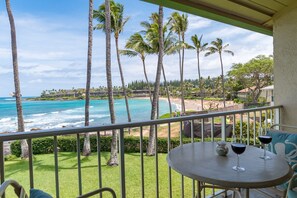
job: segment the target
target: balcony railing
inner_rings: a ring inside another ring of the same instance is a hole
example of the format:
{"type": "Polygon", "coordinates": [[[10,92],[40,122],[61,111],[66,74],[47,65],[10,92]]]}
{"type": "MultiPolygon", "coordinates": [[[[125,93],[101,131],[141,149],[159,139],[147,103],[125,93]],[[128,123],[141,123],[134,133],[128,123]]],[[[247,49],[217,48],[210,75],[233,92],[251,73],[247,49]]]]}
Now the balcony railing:
{"type": "MultiPolygon", "coordinates": [[[[167,153],[172,147],[171,141],[172,127],[178,125],[179,135],[179,144],[181,145],[187,137],[183,135],[185,123],[190,123],[190,136],[187,140],[191,142],[200,141],[217,141],[214,133],[216,124],[220,124],[220,135],[219,139],[227,140],[230,135],[226,133],[226,124],[232,125],[231,135],[236,133],[244,143],[256,145],[256,136],[261,132],[260,128],[268,127],[271,124],[278,124],[280,121],[280,110],[283,106],[271,106],[265,107],[223,112],[217,112],[205,114],[176,117],[168,119],[163,119],[151,121],[135,122],[120,124],[74,128],[70,128],[12,133],[0,134],[0,172],[1,184],[7,178],[5,172],[4,147],[4,142],[27,139],[29,148],[28,171],[28,176],[30,188],[34,188],[35,184],[39,184],[44,181],[34,178],[34,166],[32,142],[33,139],[44,137],[53,137],[54,172],[55,182],[55,197],[61,197],[61,188],[73,188],[73,191],[77,191],[77,196],[86,193],[83,186],[82,163],[80,145],[80,135],[89,132],[95,132],[97,139],[97,162],[98,172],[91,182],[98,184],[97,188],[88,190],[94,190],[105,186],[106,181],[102,181],[102,167],[106,165],[101,162],[102,155],[100,141],[101,137],[105,131],[117,130],[119,142],[119,157],[120,161],[119,166],[119,181],[113,181],[114,185],[120,186],[117,191],[117,195],[121,197],[176,197],[185,196],[185,193],[195,196],[195,181],[176,174],[168,167],[168,174],[164,173],[164,169],[160,170],[160,163],[167,163],[161,162],[157,153],[149,159],[154,161],[154,172],[148,172],[145,168],[145,155],[144,148],[146,147],[143,140],[145,127],[154,126],[156,149],[158,149],[158,130],[161,127],[167,131],[167,153]],[[66,135],[76,135],[77,160],[77,187],[69,186],[62,186],[61,183],[65,183],[64,181],[70,178],[64,178],[59,175],[59,151],[57,137],[66,135]],[[137,189],[138,195],[131,195],[127,187],[126,169],[125,152],[124,148],[125,140],[124,135],[129,128],[138,129],[139,135],[140,153],[139,151],[140,170],[137,174],[140,182],[133,183],[133,188],[137,189]],[[154,175],[154,189],[147,189],[146,184],[146,174],[154,175]],[[201,134],[201,138],[194,138],[195,123],[200,125],[201,134]],[[173,189],[173,175],[178,178],[180,185],[179,189],[173,189]],[[168,188],[164,189],[160,189],[160,181],[165,179],[168,183],[168,188]],[[205,127],[207,125],[211,127],[207,137],[205,127]],[[160,179],[160,171],[162,171],[162,176],[160,179]]],[[[212,192],[203,192],[207,194],[212,192]]],[[[165,160],[164,155],[162,160],[165,160]]]]}

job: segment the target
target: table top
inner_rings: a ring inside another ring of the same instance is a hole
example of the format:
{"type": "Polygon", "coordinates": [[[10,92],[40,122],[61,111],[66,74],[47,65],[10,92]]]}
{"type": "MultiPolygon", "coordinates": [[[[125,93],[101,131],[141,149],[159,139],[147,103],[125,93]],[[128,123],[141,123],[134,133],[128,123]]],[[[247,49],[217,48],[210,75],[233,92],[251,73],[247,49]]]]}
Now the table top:
{"type": "Polygon", "coordinates": [[[221,186],[221,187],[232,188],[262,188],[274,186],[281,184],[289,180],[293,176],[293,171],[284,159],[270,152],[266,152],[273,159],[269,160],[264,160],[260,158],[264,151],[253,146],[247,146],[245,152],[240,157],[240,166],[244,167],[247,171],[241,172],[234,171],[232,168],[237,162],[237,155],[232,150],[230,144],[227,144],[229,148],[229,153],[225,156],[218,156],[215,151],[216,147],[216,142],[200,142],[198,143],[192,143],[183,145],[175,148],[170,151],[167,156],[167,162],[171,168],[183,175],[199,181],[221,186]]]}

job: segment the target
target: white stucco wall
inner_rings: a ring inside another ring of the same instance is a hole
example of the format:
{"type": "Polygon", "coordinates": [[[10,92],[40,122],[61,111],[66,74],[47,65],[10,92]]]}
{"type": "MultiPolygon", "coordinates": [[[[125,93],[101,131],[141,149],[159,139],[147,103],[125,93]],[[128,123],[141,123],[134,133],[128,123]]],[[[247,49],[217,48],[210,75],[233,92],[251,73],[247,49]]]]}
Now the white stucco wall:
{"type": "Polygon", "coordinates": [[[273,33],[274,41],[274,88],[274,97],[275,105],[283,105],[284,107],[281,113],[281,123],[291,125],[297,125],[297,6],[295,5],[290,9],[285,12],[281,13],[278,17],[274,18],[274,29],[273,33]]]}

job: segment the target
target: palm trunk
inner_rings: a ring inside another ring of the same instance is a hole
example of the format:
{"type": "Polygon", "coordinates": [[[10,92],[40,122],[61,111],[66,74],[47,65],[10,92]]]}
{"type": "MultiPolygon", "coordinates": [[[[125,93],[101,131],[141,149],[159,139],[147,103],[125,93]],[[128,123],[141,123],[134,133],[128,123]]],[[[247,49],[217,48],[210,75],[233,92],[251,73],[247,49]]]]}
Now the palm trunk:
{"type": "Polygon", "coordinates": [[[121,64],[119,51],[118,44],[118,36],[115,36],[116,51],[118,64],[120,73],[121,80],[122,86],[123,91],[125,99],[126,109],[128,120],[128,122],[131,122],[131,118],[130,113],[128,99],[125,85],[124,78],[124,77],[121,64]]]}
{"type": "MultiPolygon", "coordinates": [[[[186,111],[184,99],[184,47],[182,47],[182,59],[181,70],[182,68],[181,73],[181,80],[182,96],[182,101],[183,113],[184,115],[186,111]]],[[[184,34],[182,34],[182,43],[184,44],[185,41],[184,34]]]]}
{"type": "MultiPolygon", "coordinates": [[[[89,0],[89,15],[88,38],[88,50],[87,57],[88,55],[87,64],[87,78],[86,82],[85,101],[85,126],[89,126],[89,115],[90,97],[90,90],[91,76],[92,56],[92,44],[93,36],[92,38],[93,28],[93,23],[92,25],[93,17],[93,0],[89,0]]],[[[91,154],[90,141],[89,133],[85,133],[84,136],[84,140],[83,153],[82,151],[83,156],[88,156],[91,154]]]]}
{"type": "MultiPolygon", "coordinates": [[[[154,87],[153,100],[151,112],[151,120],[155,120],[157,117],[157,110],[158,102],[160,87],[160,83],[161,71],[163,63],[163,50],[164,46],[163,37],[163,7],[161,6],[159,6],[159,17],[158,21],[159,25],[159,47],[158,64],[156,74],[156,78],[154,87]]],[[[155,150],[156,146],[155,137],[155,132],[153,124],[151,127],[150,125],[149,139],[147,151],[147,155],[153,155],[157,153],[155,150]]]]}
{"type": "Polygon", "coordinates": [[[172,117],[172,109],[171,104],[170,95],[168,87],[165,73],[164,66],[162,63],[162,72],[164,80],[164,86],[166,90],[168,102],[170,114],[170,117],[172,117]]]}
{"type": "Polygon", "coordinates": [[[152,103],[152,97],[151,90],[149,82],[146,71],[145,60],[146,59],[142,58],[141,57],[143,66],[144,74],[148,88],[149,92],[149,95],[151,103],[152,103]]]}
{"type": "Polygon", "coordinates": [[[201,107],[202,111],[204,109],[203,106],[203,99],[204,99],[202,95],[202,85],[201,80],[200,65],[200,59],[199,50],[197,50],[197,62],[198,66],[197,64],[198,68],[198,73],[199,87],[200,91],[201,103],[201,107]]]}
{"type": "MultiPolygon", "coordinates": [[[[18,132],[23,132],[24,130],[24,124],[22,108],[21,93],[20,88],[20,84],[18,66],[17,43],[16,42],[16,32],[13,14],[12,13],[10,5],[10,0],[6,0],[6,6],[10,24],[11,30],[11,45],[12,49],[13,69],[14,80],[15,90],[16,106],[18,122],[18,132]]],[[[28,145],[26,140],[21,140],[21,151],[22,149],[21,157],[24,158],[28,158],[29,154],[28,149],[28,145]]]]}
{"type": "MultiPolygon", "coordinates": [[[[183,106],[184,104],[183,99],[184,101],[182,94],[182,89],[183,91],[182,84],[182,77],[183,79],[182,70],[182,60],[181,53],[181,49],[179,49],[178,52],[179,57],[179,61],[180,77],[180,87],[181,97],[180,95],[181,99],[181,105],[180,114],[184,113],[183,112],[183,108],[184,110],[183,106]]],[[[181,41],[180,34],[179,33],[178,38],[179,44],[181,41]]]]}
{"type": "MultiPolygon", "coordinates": [[[[106,71],[107,83],[108,95],[109,107],[111,122],[113,125],[115,122],[115,116],[114,105],[112,85],[111,68],[111,29],[110,8],[110,0],[105,0],[105,22],[106,42],[106,71]]],[[[110,158],[107,163],[110,166],[117,166],[118,164],[118,159],[117,155],[118,151],[117,146],[117,132],[116,130],[112,130],[112,136],[111,149],[110,158]]]]}
{"type": "Polygon", "coordinates": [[[220,58],[221,68],[221,73],[222,83],[223,97],[223,101],[224,109],[226,107],[225,102],[225,94],[224,83],[224,79],[223,64],[221,54],[219,54],[220,58]]]}

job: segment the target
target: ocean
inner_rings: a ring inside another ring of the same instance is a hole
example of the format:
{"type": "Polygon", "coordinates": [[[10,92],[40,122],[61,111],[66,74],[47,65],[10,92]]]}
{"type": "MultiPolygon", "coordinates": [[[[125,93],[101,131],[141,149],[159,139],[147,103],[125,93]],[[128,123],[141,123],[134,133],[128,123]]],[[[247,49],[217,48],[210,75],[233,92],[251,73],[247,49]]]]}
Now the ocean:
{"type": "MultiPolygon", "coordinates": [[[[22,102],[25,126],[25,130],[29,131],[34,128],[47,129],[66,127],[77,127],[84,126],[84,110],[85,100],[57,101],[29,101],[24,99],[22,102]]],[[[13,132],[17,130],[17,120],[15,99],[11,97],[0,97],[0,132],[13,132]]],[[[108,102],[107,100],[90,100],[90,125],[103,125],[110,124],[110,120],[108,102]]],[[[129,99],[130,112],[132,121],[139,121],[150,120],[150,115],[151,107],[149,99],[129,99]]],[[[114,100],[116,115],[116,123],[122,123],[127,122],[127,116],[125,103],[125,99],[114,100]]],[[[160,115],[169,112],[168,102],[164,100],[160,100],[160,115]]],[[[173,110],[177,109],[176,105],[172,105],[173,110]]]]}

